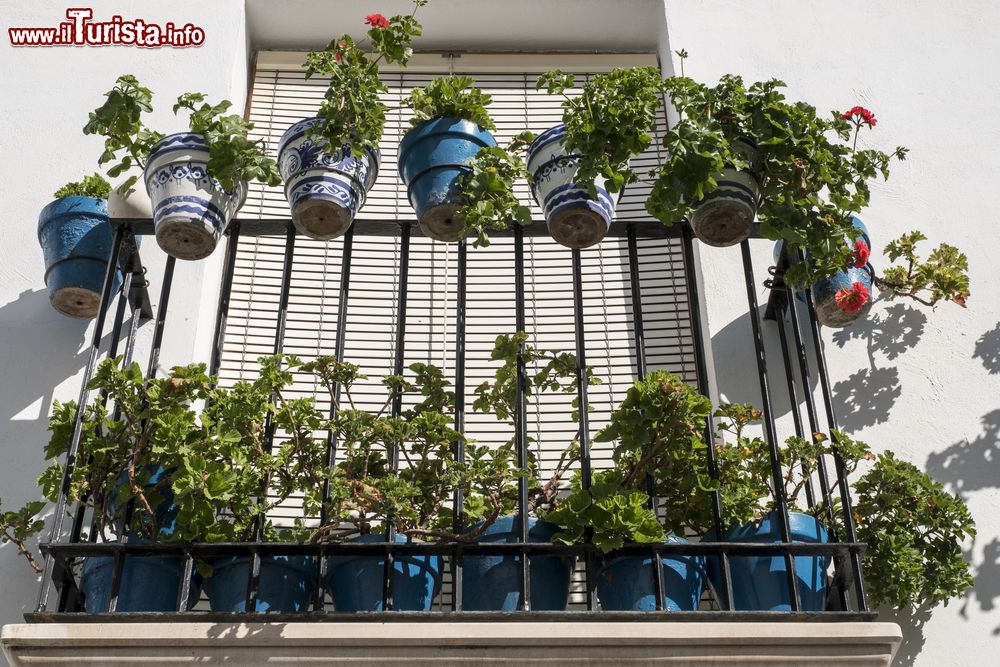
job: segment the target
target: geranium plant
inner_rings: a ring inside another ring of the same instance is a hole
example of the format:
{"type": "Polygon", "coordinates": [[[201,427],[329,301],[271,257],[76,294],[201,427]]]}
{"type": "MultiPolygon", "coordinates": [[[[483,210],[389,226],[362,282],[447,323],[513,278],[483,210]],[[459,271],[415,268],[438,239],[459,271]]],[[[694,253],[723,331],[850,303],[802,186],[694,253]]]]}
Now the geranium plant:
{"type": "MultiPolygon", "coordinates": [[[[191,132],[202,134],[209,149],[208,171],[228,190],[233,190],[239,181],[255,180],[273,186],[282,183],[276,164],[267,154],[265,142],[248,139],[247,134],[255,126],[236,114],[225,114],[232,102],[225,100],[216,105],[207,104],[202,93],[188,93],[179,96],[173,110],[185,109],[191,112],[189,127],[191,132]]],[[[116,163],[107,170],[110,177],[115,178],[130,171],[134,167],[145,169],[147,160],[153,148],[165,136],[144,126],[142,114],[152,112],[152,92],[131,75],[122,75],[117,79],[115,87],[107,93],[105,102],[91,113],[83,133],[104,136],[105,146],[97,164],[116,163]]],[[[139,176],[134,173],[116,188],[120,195],[129,196],[139,176]]]]}
{"type": "Polygon", "coordinates": [[[105,178],[97,172],[92,175],[85,175],[80,182],[70,182],[60,188],[54,193],[53,197],[57,199],[72,196],[77,196],[90,197],[98,199],[107,199],[111,192],[111,186],[105,178]]]}
{"type": "Polygon", "coordinates": [[[10,542],[17,547],[19,555],[23,556],[34,572],[39,573],[43,570],[28,545],[28,541],[43,530],[45,522],[39,515],[47,504],[43,501],[35,501],[29,502],[16,510],[3,511],[2,504],[2,499],[0,499],[0,545],[10,542]]]}
{"type": "Polygon", "coordinates": [[[414,0],[412,12],[408,15],[398,15],[388,18],[380,14],[368,14],[364,21],[369,27],[366,39],[356,43],[348,33],[333,39],[323,51],[308,53],[304,65],[307,79],[320,74],[330,79],[317,115],[320,121],[310,127],[310,135],[321,141],[324,152],[335,153],[345,146],[349,146],[355,157],[362,158],[365,145],[377,147],[384,131],[387,106],[380,97],[389,92],[379,77],[380,62],[405,66],[412,55],[412,40],[421,35],[422,27],[415,17],[417,10],[426,4],[428,0],[414,0]],[[363,51],[366,46],[372,47],[370,54],[363,51]]]}

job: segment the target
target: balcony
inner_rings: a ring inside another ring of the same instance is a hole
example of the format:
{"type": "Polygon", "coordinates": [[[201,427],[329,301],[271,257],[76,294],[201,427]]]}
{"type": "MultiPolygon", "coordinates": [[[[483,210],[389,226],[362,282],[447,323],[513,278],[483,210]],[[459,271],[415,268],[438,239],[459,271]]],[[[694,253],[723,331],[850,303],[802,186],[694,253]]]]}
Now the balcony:
{"type": "MultiPolygon", "coordinates": [[[[526,478],[519,477],[512,542],[451,540],[398,542],[391,516],[382,537],[370,542],[297,543],[265,541],[259,529],[253,541],[234,543],[103,541],[85,527],[94,518],[85,505],[70,508],[64,489],[50,543],[42,544],[45,566],[37,610],[24,616],[30,625],[8,627],[2,641],[14,664],[51,664],[69,658],[76,664],[157,664],[182,660],[255,664],[282,655],[291,663],[335,655],[340,660],[365,659],[393,665],[425,657],[459,665],[486,659],[555,660],[553,664],[679,662],[744,665],[751,654],[771,664],[888,664],[900,638],[897,626],[878,622],[866,599],[861,560],[865,545],[857,541],[843,460],[821,456],[803,482],[810,504],[825,507],[829,526],[840,526],[824,544],[794,541],[790,531],[789,505],[783,491],[773,497],[776,540],[627,544],[616,555],[642,557],[652,593],[644,610],[608,611],[597,595],[602,556],[588,535],[573,545],[528,539],[530,512],[526,478]],[[129,585],[125,563],[146,556],[176,556],[183,565],[173,611],[129,611],[118,608],[129,585]],[[263,561],[273,556],[308,556],[313,567],[307,602],[295,611],[270,611],[258,601],[263,561]],[[331,595],[327,570],[330,556],[368,556],[382,568],[381,588],[367,596],[378,601],[369,611],[338,611],[331,595]],[[250,557],[244,605],[255,612],[213,610],[197,593],[197,563],[215,557],[250,557]],[[488,556],[503,558],[518,573],[511,603],[491,611],[473,610],[463,594],[463,568],[488,556]],[[559,610],[539,610],[532,583],[533,558],[565,557],[575,561],[568,606],[559,610]],[[443,584],[426,611],[413,611],[398,603],[397,578],[388,574],[440,556],[443,584]],[[783,600],[769,609],[747,608],[734,584],[733,566],[751,557],[770,562],[783,600]],[[690,611],[671,609],[671,569],[650,567],[653,558],[706,562],[716,573],[690,611]],[[79,563],[93,557],[110,557],[113,566],[100,608],[85,600],[79,563]],[[795,567],[822,562],[821,602],[810,601],[817,591],[795,567]]],[[[745,288],[760,390],[763,435],[769,447],[771,469],[783,475],[793,462],[781,461],[772,400],[780,391],[793,408],[795,436],[837,429],[817,320],[811,304],[799,309],[778,268],[752,267],[749,240],[742,247],[745,288]],[[755,286],[764,280],[771,291],[764,322],[755,286]],[[768,358],[764,339],[777,338],[781,358],[768,358]]],[[[175,260],[168,258],[161,285],[148,285],[134,237],[153,234],[148,219],[114,220],[115,240],[81,395],[81,405],[89,399],[87,387],[101,356],[133,358],[136,330],[147,320],[154,326],[146,376],[155,376],[160,347],[166,335],[180,335],[168,317],[175,260]],[[112,314],[114,267],[124,269],[123,295],[112,314]],[[161,290],[157,309],[151,305],[147,288],[161,290]],[[111,342],[107,351],[100,346],[110,319],[111,342]]],[[[629,221],[613,227],[608,240],[624,248],[630,304],[627,344],[634,378],[648,373],[641,274],[650,248],[672,244],[680,253],[694,371],[692,381],[703,395],[709,393],[694,244],[689,228],[669,229],[653,222],[629,221]]],[[[215,376],[223,365],[240,241],[268,237],[284,249],[272,344],[274,354],[285,351],[297,238],[290,221],[243,218],[230,225],[209,370],[215,376]]],[[[421,234],[411,221],[381,220],[354,224],[341,246],[334,356],[343,358],[352,282],[352,251],[357,239],[384,238],[398,243],[393,310],[393,372],[401,376],[405,367],[411,239],[421,234]]],[[[455,301],[448,314],[454,331],[453,359],[456,431],[466,425],[467,299],[470,266],[465,241],[458,245],[455,301]]],[[[546,235],[543,223],[499,233],[502,252],[512,252],[514,282],[512,330],[526,330],[525,247],[529,240],[546,235]]],[[[580,250],[563,250],[571,268],[573,323],[578,379],[594,344],[585,328],[585,273],[580,250]]],[[[580,469],[584,489],[602,464],[593,456],[587,382],[578,382],[580,469]]],[[[531,455],[524,380],[517,382],[514,443],[517,465],[527,469],[531,455]]],[[[720,489],[707,494],[715,525],[723,525],[720,489]]],[[[66,472],[69,476],[81,438],[79,413],[66,472]]],[[[647,482],[651,507],[662,512],[657,480],[647,482]]],[[[714,445],[705,450],[709,474],[719,475],[714,445]]],[[[717,433],[709,420],[703,437],[711,445],[717,433]]],[[[327,457],[336,461],[336,440],[329,437],[327,457]]],[[[455,519],[454,533],[467,529],[460,513],[455,519]]],[[[406,464],[392,455],[393,468],[406,464]]]]}

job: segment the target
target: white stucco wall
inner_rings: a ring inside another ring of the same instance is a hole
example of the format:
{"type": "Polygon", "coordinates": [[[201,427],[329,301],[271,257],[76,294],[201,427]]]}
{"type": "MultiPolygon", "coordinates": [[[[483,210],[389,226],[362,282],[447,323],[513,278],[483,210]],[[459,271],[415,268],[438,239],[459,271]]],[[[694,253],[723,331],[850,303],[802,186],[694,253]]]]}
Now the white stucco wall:
{"type": "MultiPolygon", "coordinates": [[[[231,98],[238,113],[246,102],[247,38],[243,0],[214,0],[209,11],[205,2],[178,0],[169,4],[96,0],[83,5],[93,8],[95,20],[108,20],[114,14],[162,24],[192,22],[206,30],[206,44],[196,49],[145,49],[125,46],[93,47],[12,48],[7,36],[7,27],[55,25],[65,18],[66,2],[0,0],[0,118],[4,118],[0,141],[0,193],[0,299],[0,452],[0,493],[6,510],[39,495],[34,480],[43,468],[42,446],[47,440],[46,427],[52,399],[75,399],[89,348],[92,326],[57,314],[48,304],[42,254],[36,239],[37,214],[60,185],[95,171],[103,141],[81,133],[89,111],[100,105],[119,74],[132,73],[153,90],[156,109],[148,123],[166,134],[186,128],[187,120],[172,115],[171,104],[181,92],[203,91],[214,101],[231,98]]],[[[204,351],[212,333],[221,251],[210,260],[197,263],[178,262],[170,305],[172,334],[168,331],[160,361],[163,368],[193,359],[195,347],[204,351]]],[[[39,584],[10,544],[0,547],[0,624],[22,621],[21,613],[33,610],[39,584]]],[[[151,243],[144,254],[156,302],[164,255],[151,243]]],[[[138,361],[145,363],[143,344],[153,327],[140,328],[138,361]]]]}
{"type": "MultiPolygon", "coordinates": [[[[897,167],[889,184],[875,186],[871,209],[863,216],[878,247],[914,226],[926,231],[932,242],[953,241],[970,255],[973,295],[968,308],[876,305],[869,323],[827,337],[827,352],[842,426],[880,448],[890,447],[967,496],[981,533],[970,549],[978,586],[965,600],[937,610],[920,630],[903,621],[908,640],[897,664],[928,666],[991,664],[1000,646],[1000,618],[993,610],[1000,596],[1000,399],[1000,302],[996,272],[1000,233],[979,199],[995,188],[1000,135],[991,121],[1000,109],[1000,93],[989,77],[1000,11],[987,0],[952,5],[930,1],[874,3],[851,0],[833,3],[707,1],[607,0],[510,1],[434,0],[421,14],[426,26],[425,47],[488,50],[639,50],[659,47],[666,69],[671,49],[688,49],[687,73],[706,81],[731,71],[752,80],[778,76],[789,84],[789,95],[828,109],[865,105],[879,116],[878,128],[862,138],[883,147],[910,146],[910,159],[897,167]]],[[[0,211],[0,403],[0,494],[9,506],[38,496],[33,481],[42,466],[41,451],[51,399],[75,398],[89,340],[86,326],[52,312],[44,290],[42,257],[34,236],[37,214],[57,186],[95,170],[100,141],[78,131],[119,73],[132,73],[155,90],[159,104],[151,123],[167,133],[185,125],[170,113],[169,104],[182,91],[201,90],[214,99],[229,97],[240,109],[246,93],[247,37],[269,48],[315,48],[371,11],[393,14],[409,3],[403,0],[329,2],[242,0],[91,3],[98,18],[118,14],[155,21],[191,21],[206,30],[206,45],[196,49],[141,49],[129,47],[11,48],[6,27],[56,24],[63,16],[65,3],[0,1],[0,113],[6,131],[0,134],[0,211]]],[[[759,401],[753,372],[738,250],[701,250],[707,314],[719,392],[729,400],[759,401]]],[[[206,357],[221,252],[208,262],[178,265],[167,344],[161,366],[206,357]]],[[[38,586],[9,544],[0,550],[0,623],[16,622],[33,605],[38,586]]],[[[154,248],[144,254],[155,286],[163,255],[154,248]]],[[[770,244],[754,243],[760,278],[771,254],[770,244]]],[[[789,409],[778,406],[785,424],[789,409]]]]}

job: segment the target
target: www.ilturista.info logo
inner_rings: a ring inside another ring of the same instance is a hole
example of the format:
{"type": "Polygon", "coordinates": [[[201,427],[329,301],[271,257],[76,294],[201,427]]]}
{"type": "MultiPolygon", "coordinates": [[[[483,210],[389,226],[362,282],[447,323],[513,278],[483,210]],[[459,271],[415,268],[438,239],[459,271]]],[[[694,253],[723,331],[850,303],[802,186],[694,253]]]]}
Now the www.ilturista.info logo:
{"type": "Polygon", "coordinates": [[[153,48],[160,47],[199,47],[205,42],[205,33],[203,29],[190,23],[179,26],[170,21],[162,25],[147,22],[142,19],[125,20],[121,15],[112,16],[109,21],[92,21],[93,10],[89,8],[67,8],[65,15],[68,20],[55,27],[31,27],[7,28],[12,46],[94,46],[123,45],[153,48]]]}

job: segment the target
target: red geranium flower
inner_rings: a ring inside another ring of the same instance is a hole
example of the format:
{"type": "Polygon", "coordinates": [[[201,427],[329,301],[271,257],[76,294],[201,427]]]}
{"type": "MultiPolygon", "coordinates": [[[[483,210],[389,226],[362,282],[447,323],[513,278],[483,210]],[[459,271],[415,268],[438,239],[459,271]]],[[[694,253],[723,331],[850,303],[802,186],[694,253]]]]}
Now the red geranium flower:
{"type": "Polygon", "coordinates": [[[870,128],[874,128],[877,123],[877,120],[871,111],[861,106],[855,106],[841,115],[841,118],[845,120],[852,120],[858,124],[867,124],[870,128]]]}
{"type": "Polygon", "coordinates": [[[345,41],[339,41],[338,44],[338,49],[334,54],[336,62],[341,62],[343,53],[346,49],[347,45],[345,41]]]}
{"type": "Polygon", "coordinates": [[[365,23],[377,28],[383,29],[389,26],[390,22],[386,17],[375,12],[374,14],[370,14],[365,17],[365,23]]]}
{"type": "Polygon", "coordinates": [[[862,240],[857,240],[854,244],[853,256],[854,260],[854,268],[863,268],[868,262],[870,254],[870,250],[867,244],[862,240]]]}
{"type": "Polygon", "coordinates": [[[836,304],[842,309],[850,313],[858,313],[869,300],[870,296],[869,291],[863,282],[858,281],[853,283],[852,288],[844,288],[838,291],[835,295],[836,304]]]}

